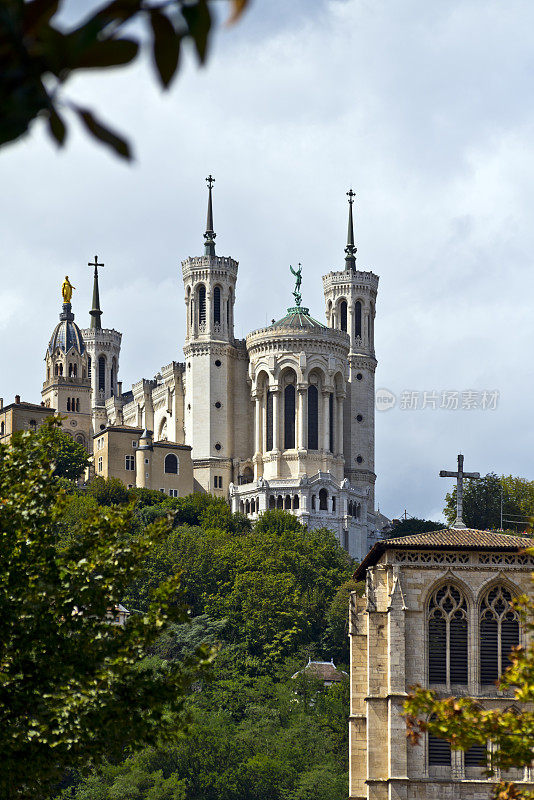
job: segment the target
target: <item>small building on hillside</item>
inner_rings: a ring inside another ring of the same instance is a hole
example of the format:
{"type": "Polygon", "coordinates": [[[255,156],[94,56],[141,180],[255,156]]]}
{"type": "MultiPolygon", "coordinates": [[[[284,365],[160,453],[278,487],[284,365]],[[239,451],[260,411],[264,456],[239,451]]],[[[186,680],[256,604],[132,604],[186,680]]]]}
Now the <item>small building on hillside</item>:
{"type": "Polygon", "coordinates": [[[342,670],[336,668],[333,660],[329,661],[313,661],[309,659],[308,664],[301,670],[293,674],[291,678],[295,679],[300,676],[304,676],[311,679],[317,680],[321,680],[326,687],[343,682],[348,678],[348,674],[342,670]]]}

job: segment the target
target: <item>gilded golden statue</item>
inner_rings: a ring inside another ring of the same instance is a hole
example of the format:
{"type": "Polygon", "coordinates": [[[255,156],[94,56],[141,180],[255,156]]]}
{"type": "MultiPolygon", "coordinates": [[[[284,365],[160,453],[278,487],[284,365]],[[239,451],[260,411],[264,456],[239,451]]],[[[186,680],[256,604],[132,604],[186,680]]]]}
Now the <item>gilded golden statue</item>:
{"type": "Polygon", "coordinates": [[[65,279],[62,285],[61,291],[64,304],[65,303],[70,303],[72,296],[72,291],[76,288],[71,284],[68,276],[65,276],[65,279]]]}

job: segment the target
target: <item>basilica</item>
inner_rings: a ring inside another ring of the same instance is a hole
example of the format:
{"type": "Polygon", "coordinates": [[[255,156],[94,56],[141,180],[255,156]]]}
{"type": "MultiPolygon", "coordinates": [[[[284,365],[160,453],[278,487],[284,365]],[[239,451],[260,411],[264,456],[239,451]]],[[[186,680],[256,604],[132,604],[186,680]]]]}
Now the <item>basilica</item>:
{"type": "MultiPolygon", "coordinates": [[[[209,492],[227,499],[233,511],[241,511],[253,519],[267,509],[286,508],[311,528],[326,525],[336,533],[342,546],[357,560],[363,558],[378,536],[379,521],[374,505],[374,376],[375,372],[374,325],[378,278],[373,272],[357,270],[353,228],[353,191],[348,192],[348,229],[343,268],[323,275],[325,322],[315,320],[301,303],[301,268],[293,270],[296,280],[293,303],[282,317],[238,340],[233,333],[238,293],[238,260],[217,254],[213,217],[213,177],[207,179],[207,221],[202,255],[186,258],[181,264],[186,316],[184,359],[162,366],[151,380],[142,378],[125,391],[118,377],[122,334],[112,328],[102,327],[98,264],[95,256],[93,297],[89,328],[78,328],[72,308],[72,284],[65,278],[60,318],[46,348],[41,413],[36,405],[34,416],[55,410],[65,416],[63,427],[92,453],[94,474],[119,477],[127,486],[144,486],[178,496],[194,491],[209,492]]],[[[0,411],[4,416],[4,436],[14,427],[7,410],[0,411]]]]}

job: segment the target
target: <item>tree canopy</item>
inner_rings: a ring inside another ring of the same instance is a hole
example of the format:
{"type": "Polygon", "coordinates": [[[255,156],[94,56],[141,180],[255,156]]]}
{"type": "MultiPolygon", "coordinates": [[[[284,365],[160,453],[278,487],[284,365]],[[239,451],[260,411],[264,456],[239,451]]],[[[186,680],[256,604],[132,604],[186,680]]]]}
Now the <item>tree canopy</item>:
{"type": "Polygon", "coordinates": [[[42,427],[36,434],[15,433],[9,446],[0,446],[0,738],[0,796],[8,798],[44,798],[67,767],[86,767],[106,754],[109,758],[122,756],[125,747],[153,743],[183,726],[184,693],[209,658],[208,650],[201,650],[187,662],[170,662],[166,669],[152,674],[135,668],[169,625],[187,619],[176,573],[168,573],[145,603],[142,613],[134,614],[124,627],[111,624],[128,586],[137,579],[147,557],[167,535],[169,525],[162,519],[133,536],[125,536],[131,529],[132,507],[109,508],[89,507],[77,520],[76,537],[58,549],[56,525],[66,508],[66,496],[58,487],[49,457],[58,438],[54,423],[42,427]]]}
{"type": "MultiPolygon", "coordinates": [[[[494,473],[490,473],[479,480],[466,480],[464,487],[463,504],[463,520],[468,527],[482,530],[487,529],[499,529],[501,525],[501,494],[502,496],[503,528],[518,532],[525,531],[528,526],[528,518],[534,514],[534,481],[512,476],[498,476],[494,473]]],[[[449,523],[453,522],[456,516],[456,487],[452,492],[447,494],[444,514],[449,523]]]]}

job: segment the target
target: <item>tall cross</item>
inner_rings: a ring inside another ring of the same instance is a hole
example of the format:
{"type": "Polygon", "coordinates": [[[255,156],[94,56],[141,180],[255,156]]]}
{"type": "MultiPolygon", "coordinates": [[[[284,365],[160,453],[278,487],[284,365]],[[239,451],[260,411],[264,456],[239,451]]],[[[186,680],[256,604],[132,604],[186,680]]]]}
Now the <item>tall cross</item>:
{"type": "Polygon", "coordinates": [[[211,190],[212,186],[215,181],[215,180],[210,174],[206,179],[206,181],[210,190],[211,190]]]}
{"type": "Polygon", "coordinates": [[[350,191],[346,193],[349,198],[349,202],[351,206],[355,200],[353,199],[356,195],[356,193],[352,189],[348,190],[350,191]]]}
{"type": "Polygon", "coordinates": [[[99,267],[103,267],[105,263],[99,263],[98,261],[98,257],[96,254],[94,258],[94,263],[92,262],[88,262],[88,266],[91,266],[95,268],[95,275],[97,274],[98,268],[99,267]]]}
{"type": "Polygon", "coordinates": [[[457,477],[457,491],[456,506],[457,504],[456,518],[454,522],[450,527],[453,529],[465,529],[466,526],[462,519],[463,507],[463,482],[464,478],[475,479],[480,479],[480,472],[472,473],[464,472],[463,468],[464,456],[461,454],[458,455],[458,468],[457,472],[441,470],[439,474],[440,477],[457,477]]]}

